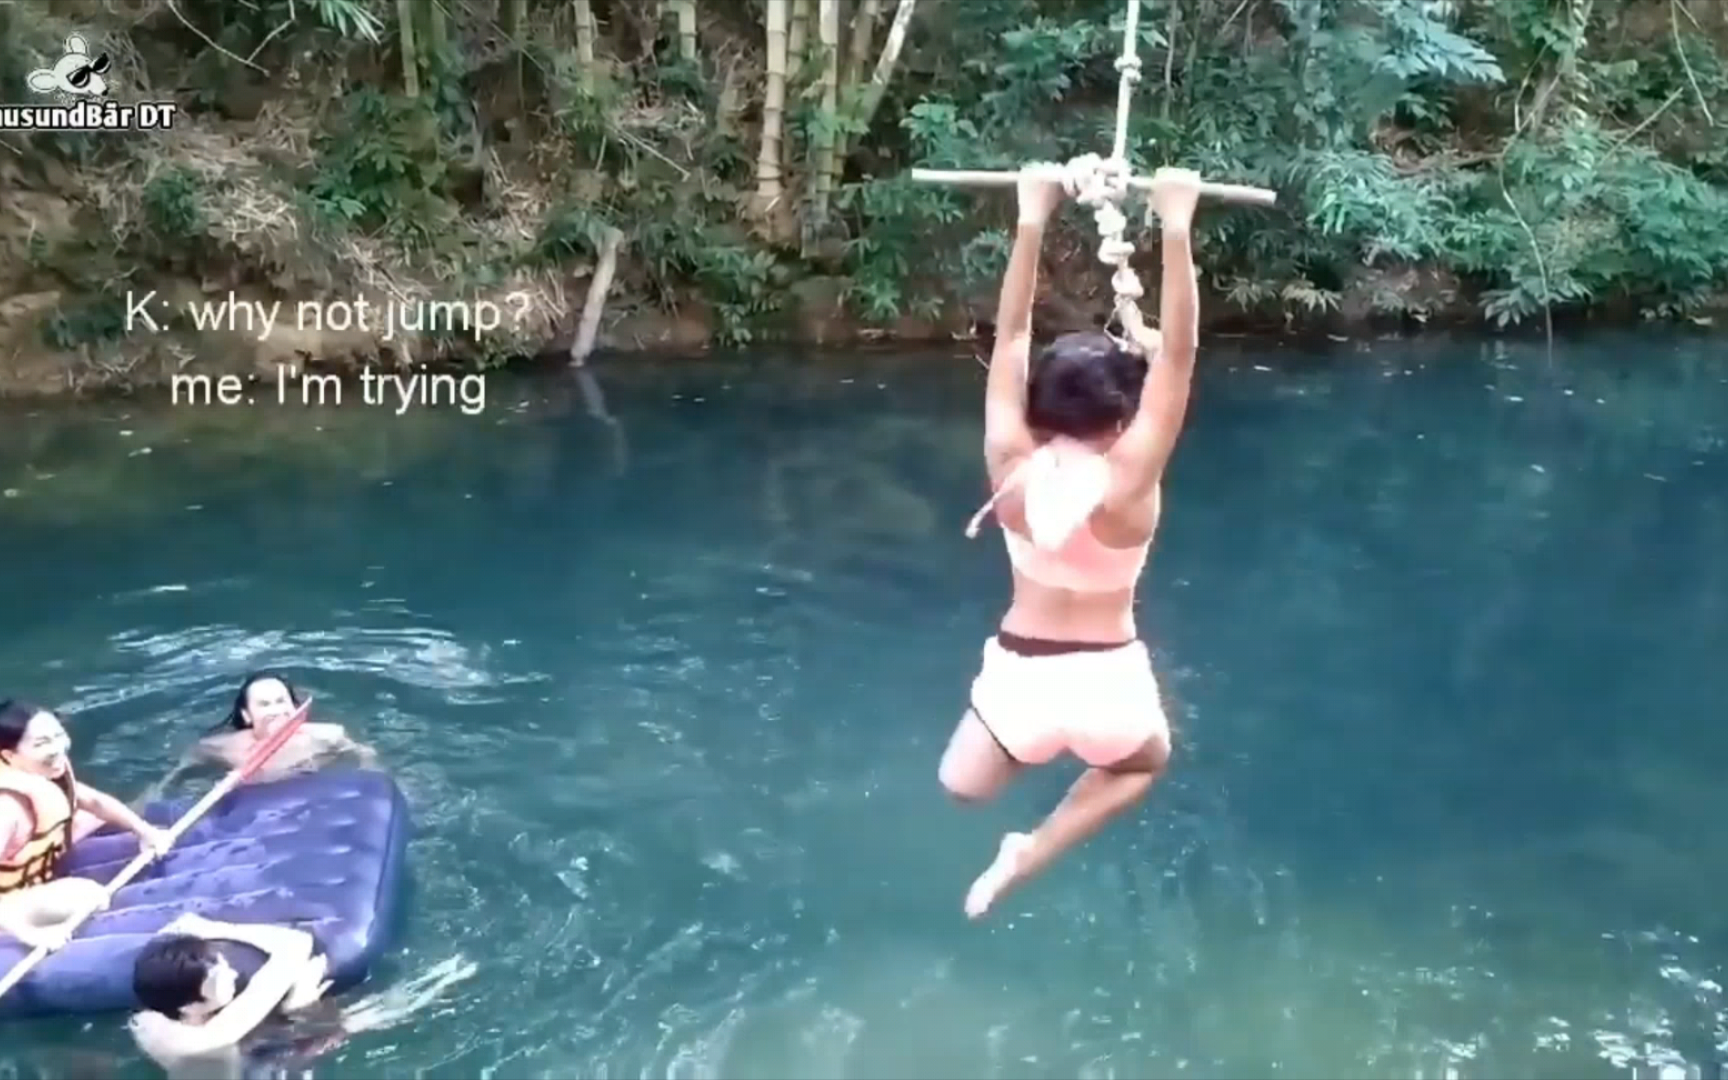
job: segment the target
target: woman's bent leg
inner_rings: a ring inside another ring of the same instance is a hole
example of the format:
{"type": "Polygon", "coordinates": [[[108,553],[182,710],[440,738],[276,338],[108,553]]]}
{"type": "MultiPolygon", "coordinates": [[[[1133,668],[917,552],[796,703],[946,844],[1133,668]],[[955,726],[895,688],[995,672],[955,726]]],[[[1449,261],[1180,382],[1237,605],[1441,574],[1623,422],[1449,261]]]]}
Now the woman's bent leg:
{"type": "Polygon", "coordinates": [[[105,889],[96,882],[86,878],[68,877],[31,887],[0,897],[0,927],[0,936],[6,936],[15,930],[20,939],[30,937],[25,943],[34,947],[41,932],[50,931],[85,913],[106,907],[107,901],[105,889]]]}
{"type": "Polygon", "coordinates": [[[963,802],[988,801],[1001,791],[1019,770],[1019,764],[1010,757],[975,712],[968,708],[953,733],[939,765],[939,780],[952,797],[963,802]]]}
{"type": "Polygon", "coordinates": [[[998,899],[1046,869],[1060,854],[1090,838],[1107,822],[1141,800],[1167,765],[1170,749],[1168,733],[1161,730],[1126,758],[1107,767],[1091,767],[1076,781],[1060,804],[1033,833],[1009,833],[1003,840],[995,860],[974,883],[966,898],[965,909],[969,917],[977,918],[985,914],[998,899]]]}
{"type": "Polygon", "coordinates": [[[68,876],[32,888],[25,894],[29,904],[32,923],[39,927],[53,926],[105,905],[106,893],[105,887],[92,879],[68,876]]]}

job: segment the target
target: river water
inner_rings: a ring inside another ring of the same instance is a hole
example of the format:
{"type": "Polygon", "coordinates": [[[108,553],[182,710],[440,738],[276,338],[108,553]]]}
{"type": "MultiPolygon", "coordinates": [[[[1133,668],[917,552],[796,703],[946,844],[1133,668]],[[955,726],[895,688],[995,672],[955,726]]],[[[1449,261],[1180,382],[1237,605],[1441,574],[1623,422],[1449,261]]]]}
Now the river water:
{"type": "MultiPolygon", "coordinates": [[[[253,666],[284,667],[381,754],[416,809],[409,922],[378,986],[461,954],[480,968],[457,996],[403,1028],[359,1037],[318,1066],[327,1077],[1574,1077],[1717,1075],[1727,1055],[1728,842],[1718,816],[1728,742],[1728,374],[1720,342],[1639,334],[1535,345],[1448,340],[1340,345],[1323,355],[1288,346],[1211,342],[1142,608],[1181,725],[1173,770],[1146,805],[977,926],[962,918],[961,897],[1003,831],[1031,826],[1073,775],[1054,767],[985,809],[950,806],[935,783],[936,760],[1007,590],[1001,544],[961,535],[982,492],[978,368],[967,356],[797,358],[666,366],[623,360],[600,370],[617,428],[594,422],[567,377],[493,377],[485,410],[91,405],[8,411],[0,420],[1,689],[64,709],[84,780],[129,798],[161,777],[253,666]]],[[[18,1076],[150,1076],[112,1016],[9,1026],[0,1055],[18,1076]]]]}

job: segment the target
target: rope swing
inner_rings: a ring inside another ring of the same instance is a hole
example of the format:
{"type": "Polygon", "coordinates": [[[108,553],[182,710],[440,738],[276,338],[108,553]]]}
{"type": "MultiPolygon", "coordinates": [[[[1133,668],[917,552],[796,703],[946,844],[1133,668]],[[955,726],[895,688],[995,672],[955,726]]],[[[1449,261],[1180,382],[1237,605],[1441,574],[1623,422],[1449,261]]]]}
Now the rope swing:
{"type": "MultiPolygon", "coordinates": [[[[1128,0],[1122,53],[1114,63],[1120,75],[1113,148],[1108,158],[1091,152],[1077,157],[1063,166],[1063,185],[1070,198],[1092,209],[1100,240],[1099,260],[1114,268],[1111,281],[1117,310],[1142,298],[1144,290],[1129,261],[1136,248],[1124,237],[1128,221],[1120,206],[1131,189],[1150,190],[1152,179],[1132,176],[1126,154],[1129,119],[1134,88],[1142,74],[1137,50],[1140,0],[1128,0]]],[[[1004,187],[1016,184],[1018,173],[1003,171],[957,171],[914,168],[910,173],[914,181],[976,187],[1004,187]]],[[[1201,196],[1227,202],[1272,206],[1276,201],[1276,192],[1265,188],[1208,182],[1201,185],[1201,196]]]]}

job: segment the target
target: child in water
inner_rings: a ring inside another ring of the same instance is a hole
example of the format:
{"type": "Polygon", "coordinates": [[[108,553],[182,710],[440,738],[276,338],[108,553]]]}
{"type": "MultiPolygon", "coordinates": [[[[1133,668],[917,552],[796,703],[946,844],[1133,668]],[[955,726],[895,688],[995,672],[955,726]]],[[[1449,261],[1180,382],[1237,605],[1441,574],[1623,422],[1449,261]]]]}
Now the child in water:
{"type": "MultiPolygon", "coordinates": [[[[232,770],[245,762],[255,747],[270,736],[277,726],[292,717],[303,697],[283,676],[266,670],[248,675],[241,685],[226,719],[196,744],[181,763],[143,797],[143,802],[158,798],[172,781],[197,764],[215,764],[232,770]]],[[[377,762],[376,750],[353,739],[341,724],[306,721],[248,782],[266,782],[313,770],[346,754],[363,767],[374,767],[377,762]]]]}

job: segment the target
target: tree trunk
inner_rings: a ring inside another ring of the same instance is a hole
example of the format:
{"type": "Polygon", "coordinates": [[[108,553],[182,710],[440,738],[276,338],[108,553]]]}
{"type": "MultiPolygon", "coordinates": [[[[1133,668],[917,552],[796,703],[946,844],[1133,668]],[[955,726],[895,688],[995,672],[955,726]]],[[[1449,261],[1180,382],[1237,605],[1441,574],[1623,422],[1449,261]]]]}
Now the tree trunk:
{"type": "Polygon", "coordinates": [[[767,215],[784,195],[781,171],[786,85],[789,9],[793,0],[767,0],[765,20],[767,51],[767,68],[761,137],[757,165],[757,184],[755,212],[759,217],[767,215]]]}

